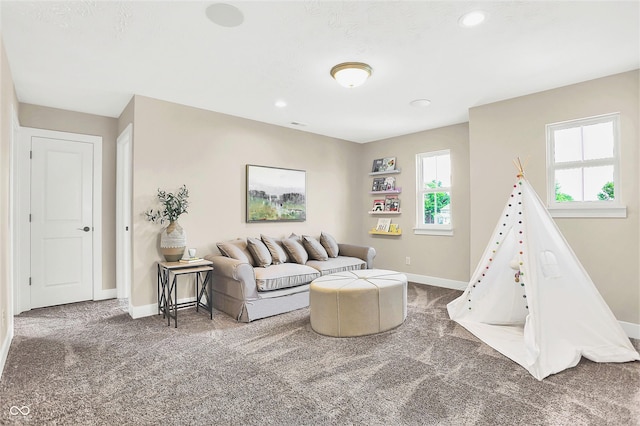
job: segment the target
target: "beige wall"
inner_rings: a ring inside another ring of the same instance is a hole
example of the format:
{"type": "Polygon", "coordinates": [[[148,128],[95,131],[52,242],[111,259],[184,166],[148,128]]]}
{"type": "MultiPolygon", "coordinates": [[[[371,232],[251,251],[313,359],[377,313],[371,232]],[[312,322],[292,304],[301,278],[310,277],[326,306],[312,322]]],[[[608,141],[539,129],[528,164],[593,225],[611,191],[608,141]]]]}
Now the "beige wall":
{"type": "Polygon", "coordinates": [[[639,216],[638,138],[639,120],[639,70],[603,78],[470,109],[470,145],[471,209],[470,264],[472,269],[480,258],[511,189],[516,173],[512,160],[517,157],[527,160],[526,176],[541,198],[546,201],[546,151],[545,124],[615,112],[621,113],[621,178],[622,202],[627,205],[628,218],[587,219],[583,218],[555,219],[559,227],[593,280],[598,289],[618,319],[636,324],[640,323],[639,216]]]}
{"type": "Polygon", "coordinates": [[[118,119],[112,118],[21,103],[19,111],[20,122],[22,126],[27,127],[91,135],[102,136],[102,224],[103,228],[102,241],[102,254],[103,260],[102,289],[112,289],[116,287],[115,274],[115,200],[116,166],[116,144],[118,125],[118,119]]]}
{"type": "Polygon", "coordinates": [[[10,290],[12,273],[10,250],[10,231],[9,227],[10,207],[10,176],[12,171],[11,164],[12,114],[12,109],[17,115],[18,103],[16,97],[13,80],[2,39],[0,36],[0,164],[0,316],[0,347],[4,344],[9,334],[9,315],[12,311],[11,307],[13,303],[10,290]]]}
{"type": "Polygon", "coordinates": [[[441,278],[466,282],[469,278],[469,132],[467,123],[455,125],[365,144],[360,147],[360,162],[359,173],[366,178],[359,197],[361,201],[359,209],[352,214],[363,224],[359,227],[361,236],[361,242],[375,247],[378,253],[376,267],[432,277],[441,278]],[[454,228],[454,236],[414,235],[412,228],[416,225],[416,154],[450,148],[452,161],[452,221],[454,228]],[[398,223],[403,231],[400,237],[369,235],[367,231],[374,227],[379,216],[369,216],[366,211],[371,210],[373,201],[376,197],[369,194],[373,178],[368,176],[374,159],[395,156],[397,160],[397,166],[403,171],[396,175],[396,185],[402,187],[400,197],[402,214],[398,216],[390,216],[393,223],[398,223]],[[405,257],[411,257],[411,265],[405,265],[405,257]]]}
{"type": "Polygon", "coordinates": [[[146,221],[142,213],[155,203],[157,189],[175,190],[184,183],[190,191],[190,210],[178,220],[187,233],[188,246],[197,248],[199,254],[217,253],[216,242],[239,237],[258,236],[262,233],[278,237],[292,233],[318,235],[323,230],[332,234],[341,242],[353,242],[361,238],[360,225],[362,216],[353,214],[363,193],[360,189],[362,174],[357,166],[360,145],[330,138],[144,97],[136,96],[134,105],[133,178],[133,256],[132,302],[133,308],[156,303],[156,263],[161,257],[159,250],[159,234],[162,228],[146,221]],[[245,224],[245,164],[262,165],[305,170],[307,182],[307,218],[306,222],[259,224],[245,224]]]}

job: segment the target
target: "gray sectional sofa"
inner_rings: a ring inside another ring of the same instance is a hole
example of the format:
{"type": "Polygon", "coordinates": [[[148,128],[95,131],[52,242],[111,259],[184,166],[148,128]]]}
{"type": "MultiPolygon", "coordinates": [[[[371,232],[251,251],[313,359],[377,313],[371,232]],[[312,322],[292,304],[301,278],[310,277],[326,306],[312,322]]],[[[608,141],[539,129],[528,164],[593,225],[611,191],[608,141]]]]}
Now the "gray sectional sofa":
{"type": "Polygon", "coordinates": [[[293,234],[287,238],[278,239],[262,235],[258,238],[239,239],[217,243],[221,255],[211,255],[204,257],[213,263],[212,281],[213,303],[214,308],[227,314],[239,321],[246,322],[295,310],[309,305],[309,285],[315,278],[332,273],[358,269],[371,269],[376,253],[374,247],[369,247],[337,243],[332,236],[323,232],[320,237],[300,236],[293,234]]]}

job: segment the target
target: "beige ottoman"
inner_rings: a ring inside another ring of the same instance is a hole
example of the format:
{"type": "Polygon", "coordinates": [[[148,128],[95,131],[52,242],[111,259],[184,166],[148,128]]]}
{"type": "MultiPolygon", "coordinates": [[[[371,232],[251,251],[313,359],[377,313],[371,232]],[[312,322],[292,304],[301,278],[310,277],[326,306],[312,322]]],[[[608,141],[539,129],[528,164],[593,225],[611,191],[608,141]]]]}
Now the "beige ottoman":
{"type": "Polygon", "coordinates": [[[337,337],[349,337],[373,334],[389,330],[402,324],[407,317],[407,277],[403,274],[389,270],[370,269],[342,272],[323,276],[314,280],[310,286],[310,318],[312,329],[320,334],[337,337]]]}

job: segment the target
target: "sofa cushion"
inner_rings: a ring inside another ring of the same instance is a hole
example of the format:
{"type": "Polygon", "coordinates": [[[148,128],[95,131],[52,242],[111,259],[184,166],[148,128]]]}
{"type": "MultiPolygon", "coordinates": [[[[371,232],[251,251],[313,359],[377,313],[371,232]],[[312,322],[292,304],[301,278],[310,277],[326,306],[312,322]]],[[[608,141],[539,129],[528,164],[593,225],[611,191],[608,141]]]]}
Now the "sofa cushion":
{"type": "Polygon", "coordinates": [[[338,272],[353,270],[366,269],[366,262],[359,258],[343,256],[339,256],[336,258],[329,258],[328,260],[324,261],[309,260],[306,265],[318,270],[322,275],[326,275],[338,272]]]}
{"type": "Polygon", "coordinates": [[[339,255],[339,247],[337,242],[334,237],[327,233],[322,232],[320,238],[320,242],[325,249],[329,257],[334,258],[339,255]]]}
{"type": "Polygon", "coordinates": [[[242,239],[237,239],[233,240],[222,242],[217,243],[217,247],[224,256],[232,258],[242,262],[248,263],[253,266],[257,266],[252,256],[247,247],[246,240],[242,239]]]}
{"type": "Polygon", "coordinates": [[[247,238],[247,245],[248,249],[256,262],[257,266],[266,267],[272,264],[272,257],[267,247],[260,239],[254,238],[247,238]]]}
{"type": "Polygon", "coordinates": [[[303,245],[309,255],[309,259],[323,261],[328,259],[328,255],[325,249],[318,240],[311,236],[303,235],[302,240],[303,245]]]}
{"type": "Polygon", "coordinates": [[[291,263],[285,263],[287,264],[272,265],[267,268],[255,268],[256,285],[259,291],[268,291],[297,286],[307,284],[317,278],[321,275],[319,271],[309,266],[291,263]]]}
{"type": "Polygon", "coordinates": [[[277,265],[277,264],[286,263],[289,259],[287,254],[282,245],[281,241],[274,238],[263,235],[260,236],[262,240],[266,246],[270,253],[272,258],[272,264],[277,265]]]}
{"type": "Polygon", "coordinates": [[[288,238],[281,241],[285,249],[292,260],[296,263],[304,265],[308,259],[308,253],[300,242],[293,238],[288,238]]]}

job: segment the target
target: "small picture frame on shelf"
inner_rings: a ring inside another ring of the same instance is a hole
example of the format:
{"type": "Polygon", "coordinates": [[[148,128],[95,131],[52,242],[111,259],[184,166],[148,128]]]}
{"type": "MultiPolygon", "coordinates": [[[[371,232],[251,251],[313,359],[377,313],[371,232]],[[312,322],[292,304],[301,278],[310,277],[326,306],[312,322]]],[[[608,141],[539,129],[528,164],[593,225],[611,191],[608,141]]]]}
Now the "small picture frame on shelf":
{"type": "Polygon", "coordinates": [[[382,167],[384,163],[384,159],[382,158],[378,159],[373,160],[372,170],[372,173],[374,173],[382,171],[382,167]]]}
{"type": "Polygon", "coordinates": [[[374,178],[373,181],[372,187],[372,191],[383,191],[385,186],[385,179],[384,177],[380,177],[378,178],[374,178]]]}
{"type": "Polygon", "coordinates": [[[387,232],[389,232],[390,227],[391,223],[391,219],[389,218],[379,218],[376,227],[376,231],[387,232]]]}
{"type": "Polygon", "coordinates": [[[372,211],[375,212],[381,212],[385,210],[385,200],[383,199],[376,199],[375,201],[374,199],[372,211]]]}

